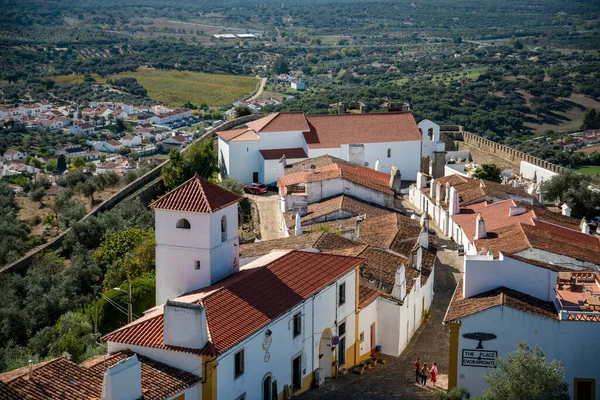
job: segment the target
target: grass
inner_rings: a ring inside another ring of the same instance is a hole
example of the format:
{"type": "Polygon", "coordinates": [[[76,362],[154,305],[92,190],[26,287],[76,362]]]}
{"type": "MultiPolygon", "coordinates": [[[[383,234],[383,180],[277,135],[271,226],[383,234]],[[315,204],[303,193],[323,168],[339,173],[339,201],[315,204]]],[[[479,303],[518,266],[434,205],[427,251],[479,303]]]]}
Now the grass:
{"type": "Polygon", "coordinates": [[[593,176],[595,176],[600,173],[600,166],[581,166],[576,168],[576,171],[582,174],[593,176]]]}
{"type": "MultiPolygon", "coordinates": [[[[552,130],[558,132],[567,132],[579,130],[582,124],[584,116],[586,110],[592,108],[600,109],[600,103],[592,99],[581,94],[573,94],[563,102],[567,104],[567,107],[562,111],[556,111],[553,113],[555,117],[553,121],[526,122],[525,125],[538,132],[543,132],[547,130],[552,130]]],[[[530,121],[536,118],[532,115],[528,115],[530,121]]]]}
{"type": "MultiPolygon", "coordinates": [[[[98,76],[93,77],[99,82],[104,82],[108,79],[113,79],[125,77],[134,77],[148,92],[149,97],[165,103],[171,107],[179,107],[188,101],[195,105],[207,104],[214,107],[224,106],[251,94],[257,86],[258,79],[252,77],[203,73],[186,71],[141,68],[133,72],[123,72],[103,79],[98,76]]],[[[83,81],[83,76],[79,75],[67,75],[47,77],[58,83],[75,83],[83,81]]]]}
{"type": "MultiPolygon", "coordinates": [[[[420,77],[431,78],[432,81],[442,81],[446,83],[453,81],[476,80],[482,73],[486,71],[487,67],[475,67],[471,68],[467,68],[457,71],[450,71],[436,74],[432,75],[426,74],[421,75],[420,77]]],[[[396,84],[400,85],[408,81],[411,77],[405,77],[394,81],[396,84]]]]}

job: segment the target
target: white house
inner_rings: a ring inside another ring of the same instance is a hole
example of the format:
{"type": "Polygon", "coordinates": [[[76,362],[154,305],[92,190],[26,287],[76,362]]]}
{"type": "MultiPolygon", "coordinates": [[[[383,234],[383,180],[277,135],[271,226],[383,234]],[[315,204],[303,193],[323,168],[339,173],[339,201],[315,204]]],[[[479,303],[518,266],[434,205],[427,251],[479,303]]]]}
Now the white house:
{"type": "Polygon", "coordinates": [[[13,160],[17,160],[24,159],[26,155],[18,150],[10,149],[4,153],[3,158],[10,161],[13,160]]]}
{"type": "Polygon", "coordinates": [[[158,114],[151,118],[150,119],[151,122],[158,125],[162,125],[171,124],[182,120],[183,119],[192,117],[192,110],[187,108],[183,108],[158,114]]]}
{"type": "Polygon", "coordinates": [[[305,90],[305,85],[303,81],[294,79],[295,80],[292,80],[290,84],[291,88],[296,90],[301,91],[305,90]]]}
{"type": "Polygon", "coordinates": [[[289,163],[296,161],[328,154],[356,164],[373,168],[379,159],[379,171],[389,173],[394,164],[406,180],[414,181],[421,165],[421,156],[434,157],[434,152],[438,147],[425,146],[422,151],[422,141],[428,141],[427,132],[420,133],[411,112],[400,112],[324,115],[307,115],[297,112],[273,113],[272,115],[247,123],[247,129],[239,129],[217,133],[219,138],[218,142],[220,177],[230,177],[243,183],[258,182],[270,183],[276,181],[281,172],[277,162],[285,155],[289,163]]]}
{"type": "Polygon", "coordinates": [[[187,137],[178,135],[172,136],[174,135],[168,135],[163,141],[162,139],[162,143],[169,144],[179,145],[181,146],[186,145],[189,141],[187,137]]]}
{"type": "Polygon", "coordinates": [[[123,147],[123,144],[118,141],[111,139],[110,140],[99,142],[94,142],[93,145],[96,150],[103,152],[108,152],[113,153],[118,152],[119,149],[123,147]]]}
{"type": "Polygon", "coordinates": [[[594,367],[597,363],[598,347],[595,339],[600,331],[600,274],[592,272],[566,272],[554,265],[500,255],[497,260],[488,255],[478,256],[465,256],[463,278],[458,285],[444,320],[449,328],[449,387],[459,386],[468,388],[472,396],[479,396],[487,387],[482,375],[495,366],[495,358],[505,356],[516,349],[519,342],[524,340],[529,347],[540,346],[549,361],[556,359],[562,361],[571,399],[597,399],[597,382],[600,378],[600,369],[594,367]]]}
{"type": "Polygon", "coordinates": [[[85,122],[78,122],[80,123],[76,123],[69,127],[70,132],[73,134],[83,134],[88,135],[93,134],[94,130],[93,126],[85,122]]]}
{"type": "Polygon", "coordinates": [[[70,146],[72,147],[68,147],[64,148],[62,153],[69,159],[71,159],[75,157],[80,157],[85,158],[87,153],[87,149],[80,147],[82,146],[70,146]]]}
{"type": "Polygon", "coordinates": [[[142,138],[137,135],[129,134],[124,136],[118,141],[124,146],[133,147],[141,146],[142,142],[142,138]]]}
{"type": "Polygon", "coordinates": [[[202,384],[196,393],[203,399],[249,399],[281,397],[286,393],[299,393],[311,387],[312,382],[332,375],[342,368],[352,367],[371,353],[357,339],[360,325],[372,326],[373,321],[360,321],[358,272],[364,258],[319,253],[314,251],[287,251],[270,253],[240,268],[238,232],[238,196],[196,175],[173,191],[151,204],[156,213],[156,240],[157,306],[147,311],[142,318],[105,336],[110,353],[126,349],[202,377],[202,384]]]}

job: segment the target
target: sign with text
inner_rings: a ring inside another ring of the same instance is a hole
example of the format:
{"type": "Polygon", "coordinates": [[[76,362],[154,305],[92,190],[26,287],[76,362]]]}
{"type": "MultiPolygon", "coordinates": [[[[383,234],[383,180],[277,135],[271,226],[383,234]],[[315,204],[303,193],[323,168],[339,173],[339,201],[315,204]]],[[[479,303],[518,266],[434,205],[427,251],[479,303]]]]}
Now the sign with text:
{"type": "Polygon", "coordinates": [[[462,354],[462,366],[476,367],[491,368],[496,368],[495,361],[497,355],[497,351],[481,350],[471,350],[463,349],[462,354]]]}

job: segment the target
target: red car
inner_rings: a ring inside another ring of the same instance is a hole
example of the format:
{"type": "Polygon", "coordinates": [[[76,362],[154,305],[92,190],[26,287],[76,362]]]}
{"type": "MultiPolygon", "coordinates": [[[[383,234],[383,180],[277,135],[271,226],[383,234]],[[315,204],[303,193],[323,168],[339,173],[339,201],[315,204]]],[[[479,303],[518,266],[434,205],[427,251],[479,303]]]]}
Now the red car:
{"type": "Polygon", "coordinates": [[[245,185],[243,190],[247,193],[253,194],[255,195],[267,193],[268,189],[268,187],[264,184],[256,183],[252,183],[254,184],[245,185]]]}

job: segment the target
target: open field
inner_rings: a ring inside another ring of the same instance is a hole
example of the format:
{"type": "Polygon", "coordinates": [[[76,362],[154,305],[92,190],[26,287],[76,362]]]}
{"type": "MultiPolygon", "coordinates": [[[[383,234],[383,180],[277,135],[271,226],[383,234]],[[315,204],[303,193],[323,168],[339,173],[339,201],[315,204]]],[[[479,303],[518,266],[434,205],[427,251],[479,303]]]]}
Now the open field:
{"type": "MultiPolygon", "coordinates": [[[[554,119],[550,121],[526,122],[525,125],[536,131],[542,132],[548,130],[553,130],[559,132],[575,131],[580,129],[582,124],[584,115],[586,110],[592,108],[600,109],[600,102],[597,101],[581,94],[574,94],[561,102],[565,105],[564,110],[553,112],[554,119]]],[[[527,115],[532,119],[536,118],[531,115],[527,115]]]]}
{"type": "MultiPolygon", "coordinates": [[[[229,104],[237,100],[250,95],[256,88],[258,80],[252,77],[203,73],[186,71],[170,70],[161,70],[146,68],[141,68],[133,72],[124,72],[104,78],[93,76],[97,81],[104,82],[108,79],[115,79],[125,77],[134,77],[148,91],[148,95],[155,100],[163,102],[172,107],[180,107],[188,101],[195,105],[206,104],[217,107],[229,104]]],[[[83,75],[66,75],[64,76],[54,76],[46,78],[61,83],[83,82],[83,75]]]]}
{"type": "Polygon", "coordinates": [[[600,144],[596,144],[596,145],[586,147],[576,150],[576,152],[580,152],[586,154],[591,154],[595,152],[600,152],[600,144]]]}
{"type": "Polygon", "coordinates": [[[594,176],[600,174],[600,166],[582,166],[576,168],[576,171],[582,174],[594,176]]]}

